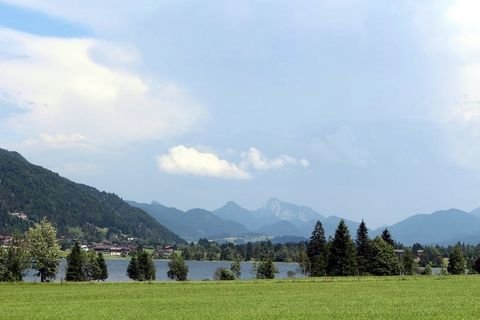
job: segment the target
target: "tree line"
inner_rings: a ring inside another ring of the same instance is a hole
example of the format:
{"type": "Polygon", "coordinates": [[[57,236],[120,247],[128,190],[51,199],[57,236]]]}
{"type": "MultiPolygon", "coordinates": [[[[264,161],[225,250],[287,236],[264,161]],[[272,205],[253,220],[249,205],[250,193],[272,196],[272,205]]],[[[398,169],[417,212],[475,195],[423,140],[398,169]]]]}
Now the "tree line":
{"type": "MultiPolygon", "coordinates": [[[[385,276],[403,274],[411,275],[417,272],[420,263],[423,263],[423,274],[431,274],[432,263],[427,259],[441,259],[437,262],[442,268],[442,274],[465,274],[467,265],[461,243],[447,250],[448,262],[447,266],[438,249],[432,256],[432,248],[415,244],[412,248],[406,247],[394,241],[388,229],[384,230],[380,236],[370,239],[366,225],[363,219],[358,228],[354,241],[350,235],[347,225],[341,220],[335,232],[334,238],[326,241],[324,229],[320,221],[316,223],[306,250],[308,259],[303,266],[306,274],[315,277],[327,275],[335,276],[372,275],[385,276]],[[414,254],[422,250],[421,259],[414,254]],[[399,249],[396,254],[395,248],[399,249]]],[[[470,270],[480,272],[480,257],[477,257],[470,270]]]]}

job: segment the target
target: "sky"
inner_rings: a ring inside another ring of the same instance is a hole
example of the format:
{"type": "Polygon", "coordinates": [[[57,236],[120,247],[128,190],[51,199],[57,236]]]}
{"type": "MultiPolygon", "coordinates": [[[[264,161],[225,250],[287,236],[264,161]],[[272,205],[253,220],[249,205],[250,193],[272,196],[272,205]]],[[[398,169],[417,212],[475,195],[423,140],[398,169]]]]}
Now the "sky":
{"type": "Polygon", "coordinates": [[[0,147],[21,152],[29,161],[46,167],[69,178],[119,195],[125,199],[146,202],[155,201],[182,209],[196,208],[217,209],[230,199],[251,210],[273,197],[311,207],[325,215],[336,215],[355,220],[365,219],[371,228],[394,223],[413,214],[451,208],[470,210],[480,206],[480,27],[478,0],[387,1],[371,0],[334,0],[314,1],[252,0],[186,1],[0,0],[0,147]]]}

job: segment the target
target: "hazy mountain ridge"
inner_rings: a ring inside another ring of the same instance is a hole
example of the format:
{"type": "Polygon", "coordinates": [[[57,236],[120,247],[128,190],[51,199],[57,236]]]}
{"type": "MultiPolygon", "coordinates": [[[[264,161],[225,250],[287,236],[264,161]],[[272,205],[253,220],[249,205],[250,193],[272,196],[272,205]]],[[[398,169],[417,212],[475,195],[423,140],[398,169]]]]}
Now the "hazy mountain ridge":
{"type": "Polygon", "coordinates": [[[175,208],[170,208],[162,205],[157,202],[153,202],[150,204],[138,203],[130,201],[131,205],[139,208],[147,212],[158,221],[185,239],[190,241],[202,238],[207,238],[212,239],[220,236],[237,235],[250,232],[245,226],[237,222],[232,221],[220,218],[209,211],[202,209],[192,209],[185,212],[175,208]]]}
{"type": "Polygon", "coordinates": [[[100,191],[92,187],[76,183],[42,167],[30,163],[18,153],[0,149],[0,233],[10,233],[16,229],[23,230],[33,223],[38,221],[45,216],[57,226],[59,235],[83,239],[91,241],[100,241],[105,238],[126,237],[135,237],[160,243],[183,243],[182,239],[163,226],[142,210],[132,207],[115,194],[100,191]]]}
{"type": "MultiPolygon", "coordinates": [[[[440,210],[430,214],[420,214],[414,215],[388,227],[395,240],[408,245],[416,242],[424,244],[450,244],[458,242],[477,243],[474,239],[480,239],[480,217],[470,213],[458,209],[440,210]]],[[[374,234],[379,234],[382,229],[377,229],[374,234]]]]}

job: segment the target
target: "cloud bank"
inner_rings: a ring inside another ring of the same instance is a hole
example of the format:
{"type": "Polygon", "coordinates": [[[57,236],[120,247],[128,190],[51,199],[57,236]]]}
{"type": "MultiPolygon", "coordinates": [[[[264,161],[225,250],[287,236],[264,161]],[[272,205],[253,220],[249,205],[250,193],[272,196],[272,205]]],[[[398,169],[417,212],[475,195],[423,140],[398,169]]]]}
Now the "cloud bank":
{"type": "Polygon", "coordinates": [[[3,118],[3,129],[15,132],[24,137],[28,145],[40,144],[52,147],[68,147],[80,144],[94,147],[117,146],[143,141],[163,139],[187,131],[202,118],[205,113],[203,107],[193,101],[182,89],[171,83],[157,83],[131,70],[131,61],[137,59],[136,55],[127,49],[105,41],[87,38],[71,39],[37,36],[0,27],[0,69],[2,73],[0,80],[1,98],[15,107],[16,111],[3,118]],[[107,56],[108,63],[100,61],[107,56]]]}

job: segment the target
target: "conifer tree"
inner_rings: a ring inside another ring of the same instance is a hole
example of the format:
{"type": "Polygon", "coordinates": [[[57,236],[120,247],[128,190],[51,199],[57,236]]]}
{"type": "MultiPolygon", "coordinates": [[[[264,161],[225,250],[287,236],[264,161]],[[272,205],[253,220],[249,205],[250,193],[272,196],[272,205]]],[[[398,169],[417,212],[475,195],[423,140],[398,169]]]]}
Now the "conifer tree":
{"type": "Polygon", "coordinates": [[[108,270],[103,254],[100,252],[97,257],[97,262],[99,266],[100,270],[100,272],[99,277],[95,280],[105,281],[108,277],[108,270]]]}
{"type": "Polygon", "coordinates": [[[156,267],[155,267],[152,255],[147,252],[143,250],[142,252],[138,254],[138,267],[141,280],[142,281],[146,281],[155,280],[156,276],[156,267]]]}
{"type": "Polygon", "coordinates": [[[328,274],[338,276],[344,276],[355,275],[357,271],[356,258],[355,246],[350,236],[349,229],[342,218],[336,230],[334,239],[332,240],[328,260],[327,270],[328,274]]]}
{"type": "Polygon", "coordinates": [[[413,275],[415,272],[415,258],[412,251],[408,248],[405,248],[403,254],[402,262],[403,272],[407,275],[413,275]]]}
{"type": "Polygon", "coordinates": [[[396,255],[393,247],[380,237],[376,237],[371,243],[371,252],[370,273],[374,275],[397,275],[400,271],[400,267],[398,259],[396,255]]]}
{"type": "Polygon", "coordinates": [[[75,242],[73,247],[72,247],[71,251],[67,257],[67,268],[66,273],[65,280],[70,281],[84,281],[86,280],[84,272],[84,258],[78,242],[75,242]]]}
{"type": "Polygon", "coordinates": [[[383,240],[394,248],[395,246],[395,242],[392,237],[388,229],[386,227],[382,233],[381,237],[383,240]]]}
{"type": "Polygon", "coordinates": [[[308,244],[306,252],[310,262],[310,275],[315,277],[316,276],[321,276],[325,273],[326,265],[326,256],[327,258],[326,250],[326,246],[325,233],[322,225],[320,221],[317,221],[308,244]]]}
{"type": "Polygon", "coordinates": [[[465,272],[465,261],[464,257],[460,244],[457,244],[454,248],[452,252],[449,256],[449,260],[447,269],[450,274],[459,275],[464,274],[465,272]]]}
{"type": "Polygon", "coordinates": [[[360,275],[364,275],[369,273],[370,251],[370,241],[368,237],[368,230],[365,223],[363,219],[359,226],[357,230],[357,236],[355,241],[356,245],[356,257],[357,261],[358,271],[360,275]]]}
{"type": "Polygon", "coordinates": [[[85,280],[98,280],[100,276],[101,271],[100,267],[98,263],[97,256],[94,251],[89,251],[88,253],[84,254],[84,260],[85,258],[84,267],[84,274],[85,280]]]}
{"type": "Polygon", "coordinates": [[[131,258],[131,259],[127,268],[127,275],[130,279],[139,281],[140,279],[138,262],[136,253],[135,252],[131,258]]]}

